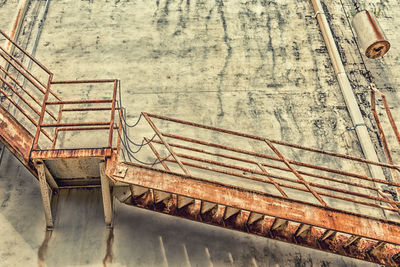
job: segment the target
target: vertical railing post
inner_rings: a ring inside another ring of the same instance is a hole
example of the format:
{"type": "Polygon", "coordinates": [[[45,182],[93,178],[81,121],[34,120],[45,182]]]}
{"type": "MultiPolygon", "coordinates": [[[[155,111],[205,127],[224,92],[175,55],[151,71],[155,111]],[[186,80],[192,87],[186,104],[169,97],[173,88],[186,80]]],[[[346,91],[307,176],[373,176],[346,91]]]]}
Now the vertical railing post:
{"type": "Polygon", "coordinates": [[[38,147],[38,142],[41,130],[41,126],[43,122],[46,109],[46,103],[48,99],[50,91],[51,83],[53,78],[53,74],[51,72],[49,75],[49,79],[47,84],[46,91],[44,96],[40,115],[39,120],[37,124],[37,128],[35,136],[33,143],[32,149],[37,149],[38,147]]]}
{"type": "MultiPolygon", "coordinates": [[[[371,91],[370,89],[371,95],[371,109],[376,125],[378,129],[380,140],[381,140],[385,155],[388,163],[392,165],[393,165],[393,161],[383,128],[378,113],[377,115],[375,92],[376,92],[380,95],[382,100],[385,105],[385,109],[393,130],[395,134],[396,135],[397,128],[391,116],[390,110],[387,106],[387,105],[384,94],[379,91],[376,87],[375,84],[371,83],[370,85],[371,91]]],[[[395,169],[391,168],[390,168],[394,181],[398,183],[399,181],[397,174],[395,169]]],[[[400,192],[399,188],[396,187],[396,192],[398,196],[400,196],[400,192]]],[[[399,136],[396,136],[398,140],[400,145],[400,143],[399,136]]]]}
{"type": "Polygon", "coordinates": [[[110,227],[112,226],[112,199],[111,195],[110,188],[109,180],[105,172],[106,167],[106,163],[102,160],[99,164],[100,172],[101,187],[102,193],[103,205],[105,221],[106,225],[110,227]]]}
{"type": "Polygon", "coordinates": [[[161,141],[167,149],[171,154],[186,175],[191,176],[189,172],[172,149],[168,143],[167,143],[162,134],[157,128],[153,122],[152,122],[147,113],[142,113],[145,118],[151,127],[160,139],[161,141]]]}
{"type": "Polygon", "coordinates": [[[152,151],[160,162],[164,168],[165,170],[170,171],[170,169],[163,160],[158,152],[155,148],[151,143],[151,139],[150,141],[149,139],[145,137],[146,138],[144,138],[147,144],[148,144],[152,151]]]}
{"type": "Polygon", "coordinates": [[[52,192],[51,188],[49,188],[46,177],[45,167],[43,162],[38,162],[36,165],[36,169],[37,169],[40,188],[44,210],[47,229],[52,229],[54,225],[51,208],[51,202],[52,192]]]}
{"type": "Polygon", "coordinates": [[[119,157],[121,148],[122,129],[122,119],[123,113],[122,115],[123,110],[121,106],[119,108],[119,121],[118,128],[117,145],[117,158],[119,157]]]}
{"type": "MultiPolygon", "coordinates": [[[[51,149],[55,149],[56,144],[58,136],[58,134],[59,130],[58,132],[59,127],[57,126],[55,129],[53,139],[52,145],[51,149]]],[[[62,112],[63,106],[65,105],[61,104],[60,105],[58,115],[56,122],[57,124],[61,122],[62,112]]]]}
{"type": "Polygon", "coordinates": [[[327,206],[326,202],[320,197],[316,191],[312,189],[308,182],[306,182],[299,172],[293,167],[291,165],[288,161],[275,147],[272,143],[272,142],[267,139],[265,139],[265,141],[267,144],[273,151],[284,163],[293,173],[298,179],[298,180],[302,182],[307,189],[308,189],[310,193],[312,193],[323,206],[327,206]]]}
{"type": "Polygon", "coordinates": [[[117,90],[118,80],[115,80],[114,82],[113,95],[112,100],[111,115],[110,126],[109,130],[109,134],[108,147],[110,147],[112,149],[113,129],[114,123],[115,112],[116,94],[117,90]]]}

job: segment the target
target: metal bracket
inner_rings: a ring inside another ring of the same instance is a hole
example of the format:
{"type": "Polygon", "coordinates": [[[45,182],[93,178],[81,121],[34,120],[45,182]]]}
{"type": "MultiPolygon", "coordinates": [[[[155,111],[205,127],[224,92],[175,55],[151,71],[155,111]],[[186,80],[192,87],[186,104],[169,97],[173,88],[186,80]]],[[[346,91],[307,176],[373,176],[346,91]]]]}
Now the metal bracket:
{"type": "Polygon", "coordinates": [[[359,126],[366,126],[368,130],[369,130],[369,129],[366,124],[367,123],[359,123],[357,124],[356,124],[352,127],[346,126],[346,130],[351,131],[349,130],[354,130],[359,126]]]}
{"type": "Polygon", "coordinates": [[[318,18],[317,17],[319,14],[321,15],[324,14],[324,15],[326,14],[322,11],[320,10],[316,12],[315,11],[314,18],[318,18]]]}
{"type": "Polygon", "coordinates": [[[127,168],[127,167],[118,166],[114,172],[114,174],[113,175],[117,177],[124,178],[126,176],[127,168]]]}

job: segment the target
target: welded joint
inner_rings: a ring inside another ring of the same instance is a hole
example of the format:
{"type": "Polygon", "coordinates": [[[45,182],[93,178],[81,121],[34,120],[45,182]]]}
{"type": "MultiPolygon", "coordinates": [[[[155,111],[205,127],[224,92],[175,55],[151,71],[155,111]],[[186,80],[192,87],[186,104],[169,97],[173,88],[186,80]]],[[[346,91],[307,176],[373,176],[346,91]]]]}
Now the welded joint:
{"type": "Polygon", "coordinates": [[[203,214],[211,210],[216,207],[217,204],[209,202],[202,201],[201,212],[201,214],[203,214]]]}
{"type": "Polygon", "coordinates": [[[198,199],[194,199],[193,203],[187,206],[187,210],[189,214],[195,218],[196,218],[200,215],[202,203],[202,201],[198,199]]]}
{"type": "Polygon", "coordinates": [[[342,246],[345,250],[346,249],[348,248],[352,245],[354,245],[358,243],[358,242],[361,238],[360,236],[356,236],[354,235],[350,237],[349,238],[342,246]]]}
{"type": "Polygon", "coordinates": [[[155,197],[154,202],[155,204],[159,203],[165,200],[170,198],[171,197],[171,193],[155,190],[154,191],[154,199],[155,197]]]}
{"type": "Polygon", "coordinates": [[[386,242],[379,241],[376,245],[372,246],[371,248],[367,250],[367,253],[372,256],[375,257],[379,254],[379,252],[383,250],[386,244],[386,242]]]}
{"type": "Polygon", "coordinates": [[[394,254],[391,259],[392,259],[392,260],[395,264],[399,264],[400,266],[400,252],[395,254],[394,254]]]}
{"type": "Polygon", "coordinates": [[[250,225],[251,225],[258,222],[259,221],[264,219],[264,215],[262,214],[251,212],[247,221],[247,224],[250,225]]]}
{"type": "Polygon", "coordinates": [[[277,218],[276,217],[271,227],[270,228],[271,231],[277,231],[282,230],[288,226],[288,221],[283,219],[277,218]]]}
{"type": "Polygon", "coordinates": [[[34,160],[34,165],[37,170],[38,170],[38,165],[42,165],[44,169],[45,177],[49,187],[54,191],[58,193],[59,187],[53,176],[45,164],[42,160],[36,160],[35,162],[34,160]]]}
{"type": "Polygon", "coordinates": [[[214,221],[218,223],[219,223],[223,222],[223,218],[225,214],[226,207],[227,206],[218,204],[216,207],[215,214],[213,214],[213,221],[214,221]]]}
{"type": "Polygon", "coordinates": [[[177,208],[180,209],[185,207],[189,205],[190,204],[194,203],[194,200],[196,199],[191,198],[178,195],[177,198],[178,202],[177,204],[177,208]]]}
{"type": "Polygon", "coordinates": [[[225,212],[223,216],[223,219],[226,220],[235,215],[239,213],[240,211],[240,209],[228,207],[225,210],[225,212]]]}
{"type": "Polygon", "coordinates": [[[236,219],[235,222],[238,227],[243,228],[245,228],[247,232],[248,231],[248,227],[247,227],[250,216],[250,211],[240,210],[240,212],[236,215],[236,219]]]}
{"type": "Polygon", "coordinates": [[[130,188],[126,186],[124,187],[115,187],[114,185],[113,192],[113,196],[115,196],[120,202],[124,203],[126,201],[132,196],[130,188]]]}
{"type": "Polygon", "coordinates": [[[319,242],[324,242],[328,239],[332,239],[336,234],[337,232],[333,230],[328,230],[330,229],[326,230],[323,234],[319,239],[319,242]]]}
{"type": "Polygon", "coordinates": [[[295,233],[295,237],[299,237],[303,238],[307,236],[311,231],[312,226],[310,225],[304,224],[300,224],[295,233]]]}

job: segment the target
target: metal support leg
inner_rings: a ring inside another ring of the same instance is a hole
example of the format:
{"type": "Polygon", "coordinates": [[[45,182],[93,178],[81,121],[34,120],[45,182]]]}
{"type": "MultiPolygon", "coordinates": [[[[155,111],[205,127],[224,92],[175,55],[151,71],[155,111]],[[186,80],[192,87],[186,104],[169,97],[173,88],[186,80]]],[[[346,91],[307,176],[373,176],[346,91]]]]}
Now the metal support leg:
{"type": "Polygon", "coordinates": [[[99,165],[100,169],[101,187],[102,191],[102,195],[104,212],[105,222],[107,226],[111,226],[112,224],[112,212],[111,197],[109,181],[105,173],[105,163],[103,160],[99,165]]]}
{"type": "Polygon", "coordinates": [[[50,187],[49,187],[47,183],[46,176],[45,167],[43,163],[37,162],[36,166],[38,173],[39,180],[41,193],[42,197],[43,206],[45,214],[45,217],[47,229],[52,229],[53,227],[53,221],[51,209],[51,199],[52,191],[50,187]]]}

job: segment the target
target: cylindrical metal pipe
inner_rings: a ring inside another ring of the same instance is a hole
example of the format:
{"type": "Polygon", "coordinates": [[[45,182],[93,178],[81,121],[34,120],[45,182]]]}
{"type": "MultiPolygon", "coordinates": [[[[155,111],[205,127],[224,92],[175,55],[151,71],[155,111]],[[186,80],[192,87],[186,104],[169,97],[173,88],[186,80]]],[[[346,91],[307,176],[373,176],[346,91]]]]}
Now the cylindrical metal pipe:
{"type": "MultiPolygon", "coordinates": [[[[320,0],[311,0],[313,5],[320,28],[326,45],[337,77],[338,82],[344,98],[348,110],[354,126],[363,152],[366,159],[373,161],[378,162],[378,157],[375,150],[359,107],[350,83],[347,76],[336,45],[329,25],[323,10],[320,0]]],[[[385,177],[382,168],[377,166],[369,165],[370,172],[374,178],[385,179],[385,177]]]]}
{"type": "Polygon", "coordinates": [[[378,58],[382,56],[387,53],[390,48],[390,44],[384,34],[382,29],[372,14],[366,10],[363,10],[354,15],[352,22],[352,25],[354,29],[357,36],[357,40],[360,46],[366,57],[373,59],[378,58]]]}

